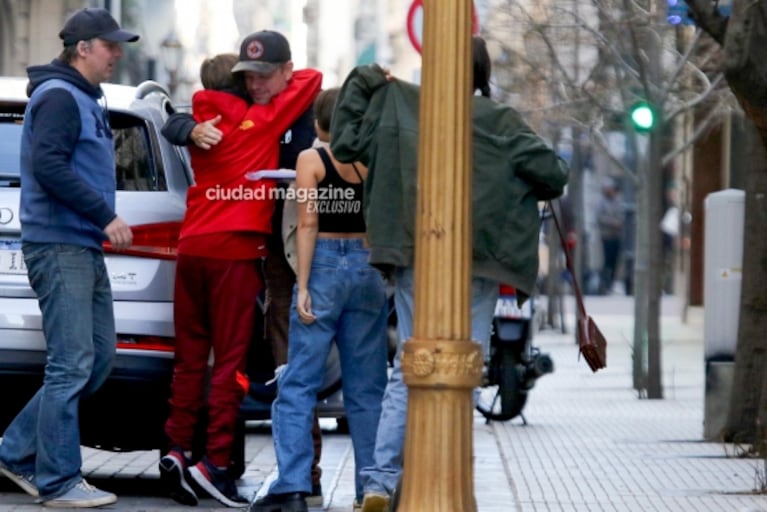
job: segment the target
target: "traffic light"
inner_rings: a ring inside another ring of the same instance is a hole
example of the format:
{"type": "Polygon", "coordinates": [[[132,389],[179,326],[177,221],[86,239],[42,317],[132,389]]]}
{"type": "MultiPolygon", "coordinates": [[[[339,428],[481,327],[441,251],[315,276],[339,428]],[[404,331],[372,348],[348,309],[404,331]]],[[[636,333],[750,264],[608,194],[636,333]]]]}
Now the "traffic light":
{"type": "Polygon", "coordinates": [[[634,128],[638,132],[647,132],[653,129],[656,122],[656,115],[654,110],[650,104],[646,101],[640,101],[634,104],[633,104],[629,111],[630,119],[634,128]]]}

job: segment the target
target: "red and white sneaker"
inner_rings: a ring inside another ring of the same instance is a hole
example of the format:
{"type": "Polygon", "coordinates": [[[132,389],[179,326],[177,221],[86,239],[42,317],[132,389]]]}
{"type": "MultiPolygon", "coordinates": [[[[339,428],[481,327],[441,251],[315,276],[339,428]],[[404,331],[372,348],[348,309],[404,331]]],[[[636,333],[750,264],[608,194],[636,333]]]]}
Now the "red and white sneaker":
{"type": "Polygon", "coordinates": [[[175,447],[160,459],[159,465],[161,480],[168,491],[171,498],[175,501],[182,504],[195,507],[198,503],[198,498],[187,479],[188,475],[187,467],[188,461],[182,450],[175,447]]]}
{"type": "Polygon", "coordinates": [[[189,469],[189,474],[192,479],[196,483],[216,500],[229,507],[236,508],[243,508],[249,506],[249,500],[240,495],[233,479],[226,469],[218,469],[209,462],[205,456],[203,459],[189,469]]]}

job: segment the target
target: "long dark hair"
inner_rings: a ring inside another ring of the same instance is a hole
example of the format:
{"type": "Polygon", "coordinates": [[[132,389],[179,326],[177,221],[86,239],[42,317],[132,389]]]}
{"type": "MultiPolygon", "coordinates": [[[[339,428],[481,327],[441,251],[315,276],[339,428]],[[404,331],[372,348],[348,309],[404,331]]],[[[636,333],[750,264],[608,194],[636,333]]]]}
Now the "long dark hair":
{"type": "Polygon", "coordinates": [[[490,97],[490,80],[492,63],[488,52],[485,40],[479,36],[472,36],[473,79],[474,91],[479,90],[483,97],[490,97]]]}
{"type": "Polygon", "coordinates": [[[334,107],[340,91],[340,87],[334,87],[320,92],[313,105],[313,112],[319,128],[324,131],[329,132],[334,107]]]}

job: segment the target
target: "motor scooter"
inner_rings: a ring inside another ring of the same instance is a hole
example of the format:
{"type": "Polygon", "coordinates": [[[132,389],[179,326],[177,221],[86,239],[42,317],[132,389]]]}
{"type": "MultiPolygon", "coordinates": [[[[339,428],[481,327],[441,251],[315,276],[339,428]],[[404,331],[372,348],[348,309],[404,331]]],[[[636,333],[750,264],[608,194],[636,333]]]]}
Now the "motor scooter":
{"type": "Polygon", "coordinates": [[[530,297],[519,307],[516,290],[511,286],[501,284],[499,288],[499,294],[492,324],[489,352],[489,358],[485,366],[485,373],[476,403],[476,408],[488,421],[506,421],[519,416],[526,425],[526,421],[522,413],[530,391],[538,378],[554,371],[554,363],[548,354],[542,352],[532,344],[534,313],[534,298],[530,297]]]}

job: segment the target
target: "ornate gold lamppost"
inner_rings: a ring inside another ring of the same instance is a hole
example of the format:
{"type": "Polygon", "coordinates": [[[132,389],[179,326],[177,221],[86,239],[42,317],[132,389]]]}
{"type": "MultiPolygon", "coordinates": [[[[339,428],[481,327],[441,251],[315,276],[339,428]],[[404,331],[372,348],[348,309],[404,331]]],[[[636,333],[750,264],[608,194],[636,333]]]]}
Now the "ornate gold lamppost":
{"type": "Polygon", "coordinates": [[[423,57],[419,125],[419,146],[413,338],[405,344],[402,363],[404,379],[409,388],[409,397],[402,492],[398,512],[471,512],[477,509],[473,489],[472,389],[480,383],[482,366],[481,348],[470,340],[471,327],[470,308],[471,230],[470,206],[471,188],[471,91],[472,83],[471,50],[472,0],[424,0],[423,57]]]}

